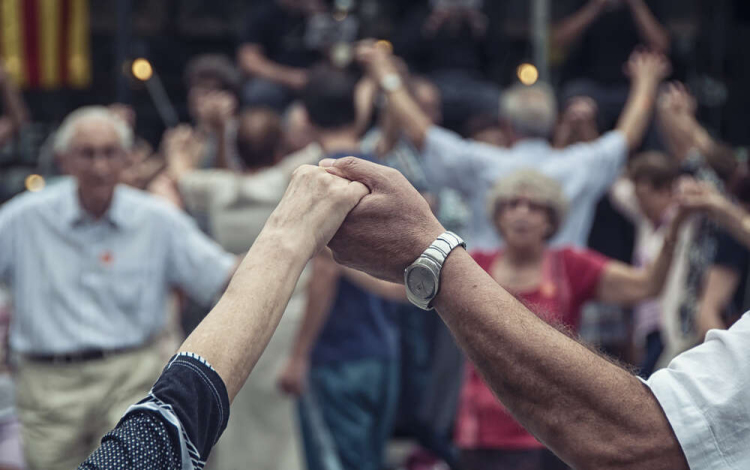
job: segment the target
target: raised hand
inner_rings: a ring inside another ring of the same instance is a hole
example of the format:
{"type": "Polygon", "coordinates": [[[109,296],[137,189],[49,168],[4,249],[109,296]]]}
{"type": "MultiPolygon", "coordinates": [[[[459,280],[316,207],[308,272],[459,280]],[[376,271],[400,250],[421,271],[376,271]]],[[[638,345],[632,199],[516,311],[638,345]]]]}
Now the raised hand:
{"type": "Polygon", "coordinates": [[[403,284],[404,271],[444,230],[433,214],[427,202],[399,171],[352,157],[335,160],[323,160],[320,165],[334,175],[360,182],[369,188],[370,194],[364,197],[349,215],[329,244],[335,259],[339,263],[365,272],[381,279],[403,284]]]}
{"type": "Polygon", "coordinates": [[[294,249],[301,249],[306,255],[313,256],[329,242],[341,225],[347,215],[369,191],[367,186],[359,182],[336,176],[319,167],[303,165],[295,171],[283,198],[268,220],[265,230],[269,230],[278,235],[280,240],[292,242],[294,249]]]}
{"type": "Polygon", "coordinates": [[[669,76],[672,70],[671,65],[667,57],[663,54],[649,51],[642,49],[638,49],[633,52],[624,66],[624,72],[630,79],[636,83],[645,82],[653,84],[654,83],[658,84],[669,76]]]}
{"type": "Polygon", "coordinates": [[[200,139],[193,128],[186,124],[182,124],[165,132],[161,145],[161,151],[168,165],[168,171],[171,177],[177,181],[187,172],[194,169],[200,165],[200,161],[204,154],[204,148],[205,144],[204,139],[200,139]]]}

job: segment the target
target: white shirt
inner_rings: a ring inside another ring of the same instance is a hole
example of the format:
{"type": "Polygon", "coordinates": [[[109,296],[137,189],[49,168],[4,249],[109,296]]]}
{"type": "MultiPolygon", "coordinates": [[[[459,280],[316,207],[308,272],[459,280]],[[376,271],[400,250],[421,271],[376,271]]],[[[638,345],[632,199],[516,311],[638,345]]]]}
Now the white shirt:
{"type": "Polygon", "coordinates": [[[488,250],[495,249],[502,243],[487,212],[487,194],[497,180],[519,169],[532,168],[558,181],[570,203],[569,210],[565,223],[552,241],[553,246],[567,245],[586,246],[593,219],[596,204],[619,175],[627,157],[628,147],[624,135],[618,131],[609,132],[593,142],[572,145],[563,149],[553,149],[546,140],[538,139],[524,140],[507,149],[464,139],[452,132],[434,126],[428,130],[423,155],[426,176],[432,185],[450,187],[460,192],[468,203],[472,214],[467,233],[462,234],[473,249],[488,250]]]}
{"type": "Polygon", "coordinates": [[[77,352],[88,349],[112,349],[139,346],[161,331],[165,323],[167,297],[172,287],[179,286],[198,302],[209,303],[222,290],[236,261],[202,233],[191,219],[165,201],[141,191],[121,185],[116,188],[112,203],[106,214],[98,220],[92,220],[80,206],[75,179],[65,178],[60,182],[37,193],[25,193],[13,199],[0,209],[0,277],[8,281],[15,302],[10,332],[10,349],[23,354],[59,354],[77,352]]]}
{"type": "Polygon", "coordinates": [[[663,409],[672,427],[692,470],[750,470],[750,313],[746,313],[730,330],[710,330],[704,343],[676,357],[667,368],[654,373],[647,382],[663,409]]]}

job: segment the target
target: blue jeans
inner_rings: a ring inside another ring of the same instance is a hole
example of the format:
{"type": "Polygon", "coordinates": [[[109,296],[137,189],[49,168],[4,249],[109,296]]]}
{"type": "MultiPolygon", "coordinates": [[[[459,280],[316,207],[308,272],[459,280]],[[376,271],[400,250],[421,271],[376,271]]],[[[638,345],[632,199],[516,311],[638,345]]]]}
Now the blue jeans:
{"type": "Polygon", "coordinates": [[[308,470],[381,470],[386,443],[390,437],[398,401],[398,363],[394,360],[368,359],[312,367],[309,377],[309,389],[300,402],[300,420],[308,470]]]}

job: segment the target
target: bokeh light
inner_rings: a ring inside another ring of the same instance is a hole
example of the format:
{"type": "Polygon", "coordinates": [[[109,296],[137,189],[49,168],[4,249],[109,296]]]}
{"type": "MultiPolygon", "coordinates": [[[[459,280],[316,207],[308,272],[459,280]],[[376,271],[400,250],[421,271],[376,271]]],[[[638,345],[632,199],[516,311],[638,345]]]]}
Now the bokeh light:
{"type": "Polygon", "coordinates": [[[35,192],[41,191],[47,185],[43,177],[37,174],[32,174],[27,176],[25,180],[25,186],[28,191],[35,192]]]}
{"type": "Polygon", "coordinates": [[[534,85],[538,81],[539,77],[539,73],[537,68],[533,65],[529,63],[523,63],[518,66],[517,71],[517,75],[521,83],[527,86],[534,85]]]}
{"type": "Polygon", "coordinates": [[[393,46],[391,42],[386,40],[378,40],[375,44],[376,47],[385,49],[387,52],[392,53],[393,51],[393,46]]]}
{"type": "Polygon", "coordinates": [[[132,64],[131,69],[133,76],[139,80],[143,81],[147,81],[152,77],[153,73],[153,69],[149,61],[143,58],[136,58],[132,64]]]}

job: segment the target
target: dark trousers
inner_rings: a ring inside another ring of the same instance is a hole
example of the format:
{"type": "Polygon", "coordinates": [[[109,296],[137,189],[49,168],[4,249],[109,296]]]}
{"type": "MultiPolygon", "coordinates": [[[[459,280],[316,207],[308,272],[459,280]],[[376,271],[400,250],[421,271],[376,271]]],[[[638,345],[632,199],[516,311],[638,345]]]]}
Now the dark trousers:
{"type": "Polygon", "coordinates": [[[309,378],[309,390],[300,402],[300,420],[308,470],[381,470],[386,443],[390,437],[398,399],[398,363],[394,360],[367,359],[312,367],[309,378]]]}

